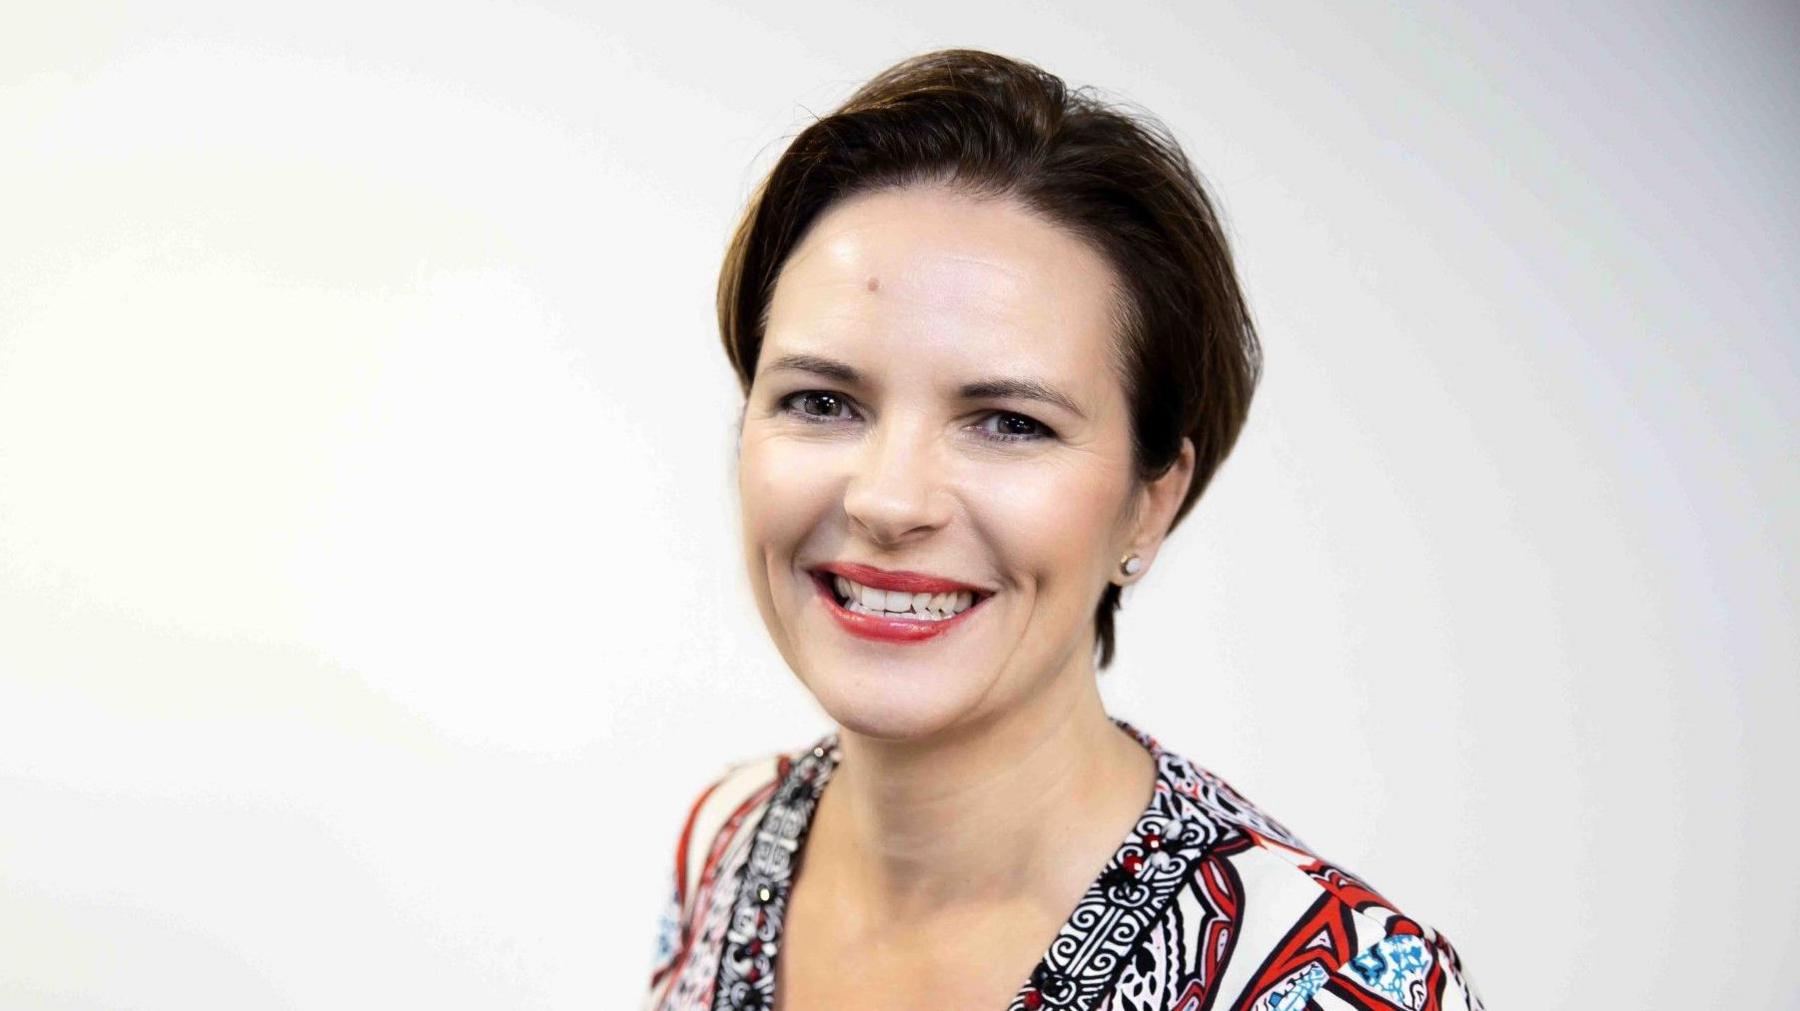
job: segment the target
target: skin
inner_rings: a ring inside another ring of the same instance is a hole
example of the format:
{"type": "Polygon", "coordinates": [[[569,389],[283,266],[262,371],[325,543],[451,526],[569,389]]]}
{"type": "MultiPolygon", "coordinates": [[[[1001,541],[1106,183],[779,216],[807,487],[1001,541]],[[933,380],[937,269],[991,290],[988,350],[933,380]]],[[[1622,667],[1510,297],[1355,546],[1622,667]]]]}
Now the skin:
{"type": "Polygon", "coordinates": [[[1145,484],[1133,476],[1128,401],[1114,363],[1116,275],[1098,251],[1014,201],[924,185],[857,195],[827,209],[782,268],[742,425],[737,467],[746,565],[759,610],[780,653],[839,728],[843,760],[821,798],[794,885],[776,975],[781,1008],[1004,1007],[1150,798],[1155,774],[1149,754],[1109,720],[1096,688],[1092,615],[1105,585],[1143,578],[1193,475],[1192,443],[1165,475],[1145,484]],[[973,584],[994,594],[957,629],[922,644],[889,644],[850,636],[831,618],[806,570],[831,559],[908,569],[973,584]],[[990,378],[1028,378],[1063,393],[1075,409],[1016,396],[962,397],[959,386],[990,378]],[[856,370],[855,382],[779,365],[790,354],[830,358],[856,370]],[[1125,553],[1139,554],[1146,568],[1127,578],[1117,566],[1125,553]]]}

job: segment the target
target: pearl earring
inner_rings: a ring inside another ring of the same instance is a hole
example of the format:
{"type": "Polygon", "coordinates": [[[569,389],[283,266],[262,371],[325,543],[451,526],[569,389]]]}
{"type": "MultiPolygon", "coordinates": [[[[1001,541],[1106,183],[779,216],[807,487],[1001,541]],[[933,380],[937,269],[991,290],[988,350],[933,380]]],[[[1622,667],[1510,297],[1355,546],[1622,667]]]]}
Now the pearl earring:
{"type": "Polygon", "coordinates": [[[1134,576],[1143,569],[1142,559],[1136,554],[1128,554],[1122,558],[1120,565],[1121,572],[1127,576],[1134,576]]]}

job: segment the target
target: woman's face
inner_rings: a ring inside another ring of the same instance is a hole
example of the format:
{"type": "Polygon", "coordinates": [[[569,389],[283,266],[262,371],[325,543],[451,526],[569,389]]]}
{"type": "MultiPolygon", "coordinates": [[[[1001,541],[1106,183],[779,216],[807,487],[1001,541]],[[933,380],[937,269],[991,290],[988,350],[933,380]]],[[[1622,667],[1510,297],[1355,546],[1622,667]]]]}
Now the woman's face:
{"type": "Polygon", "coordinates": [[[1098,252],[1006,199],[979,199],[934,186],[860,194],[829,207],[786,262],[776,287],[740,436],[739,483],[747,567],[760,612],[780,652],[831,717],[846,729],[885,739],[911,739],[978,722],[1092,677],[1093,612],[1123,553],[1136,550],[1147,563],[1192,468],[1179,465],[1166,480],[1134,489],[1128,404],[1113,364],[1113,270],[1098,252]],[[860,599],[846,608],[839,575],[883,594],[848,586],[860,599]]]}

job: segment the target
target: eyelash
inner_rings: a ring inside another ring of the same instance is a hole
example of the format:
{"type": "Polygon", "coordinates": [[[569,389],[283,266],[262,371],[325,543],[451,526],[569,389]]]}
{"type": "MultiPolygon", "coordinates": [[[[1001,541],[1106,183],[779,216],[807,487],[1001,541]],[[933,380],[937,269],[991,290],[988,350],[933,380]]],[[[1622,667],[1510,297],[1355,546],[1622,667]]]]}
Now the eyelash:
{"type": "MultiPolygon", "coordinates": [[[[982,437],[994,442],[1007,443],[1040,441],[1056,437],[1056,433],[1047,425],[1027,415],[1009,411],[991,411],[987,417],[999,416],[1021,419],[1037,427],[1041,434],[991,434],[982,429],[982,437]]],[[[845,406],[849,404],[848,398],[834,392],[823,390],[803,390],[788,394],[780,398],[777,403],[781,410],[808,423],[822,424],[831,423],[833,419],[807,414],[792,407],[791,403],[803,397],[820,396],[833,398],[845,406]]]]}

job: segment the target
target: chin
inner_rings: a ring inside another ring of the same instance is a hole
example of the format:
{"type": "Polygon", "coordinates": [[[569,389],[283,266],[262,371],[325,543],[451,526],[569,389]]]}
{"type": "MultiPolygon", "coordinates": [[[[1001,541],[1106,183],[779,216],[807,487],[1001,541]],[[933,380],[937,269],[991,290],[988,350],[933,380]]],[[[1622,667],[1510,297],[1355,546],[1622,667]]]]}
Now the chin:
{"type": "Polygon", "coordinates": [[[905,645],[874,642],[847,633],[829,618],[822,592],[812,577],[806,577],[802,596],[784,616],[786,655],[790,668],[828,716],[846,732],[889,742],[926,739],[976,717],[999,674],[994,665],[980,658],[988,656],[994,631],[985,623],[945,639],[905,645]]]}
{"type": "Polygon", "coordinates": [[[867,707],[854,707],[848,711],[827,709],[827,713],[842,730],[865,738],[896,742],[928,739],[950,723],[935,717],[890,710],[875,711],[867,707]]]}
{"type": "Polygon", "coordinates": [[[970,686],[910,685],[900,677],[901,671],[872,671],[870,675],[830,678],[830,683],[822,683],[817,679],[803,676],[802,681],[825,712],[841,729],[865,737],[890,741],[919,740],[933,736],[971,717],[979,693],[969,691],[970,686]]]}

